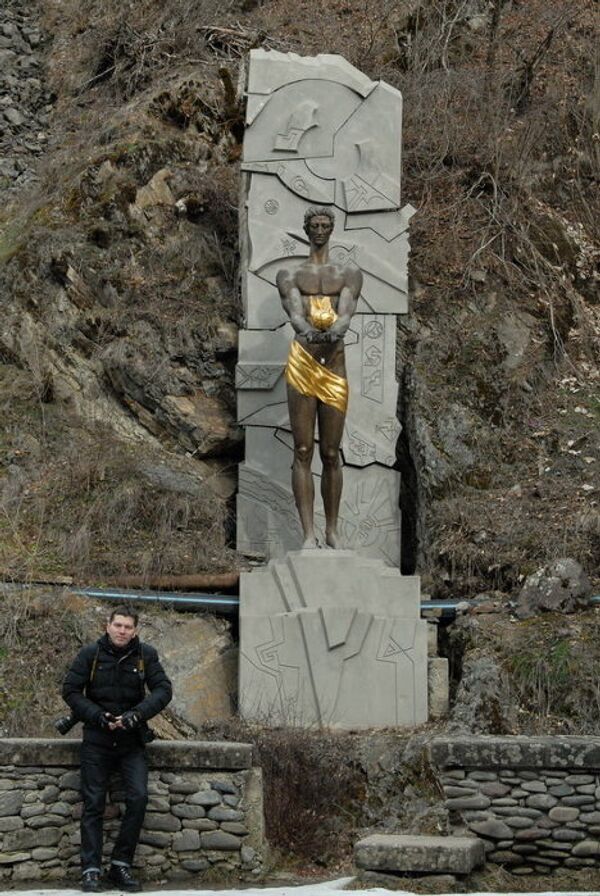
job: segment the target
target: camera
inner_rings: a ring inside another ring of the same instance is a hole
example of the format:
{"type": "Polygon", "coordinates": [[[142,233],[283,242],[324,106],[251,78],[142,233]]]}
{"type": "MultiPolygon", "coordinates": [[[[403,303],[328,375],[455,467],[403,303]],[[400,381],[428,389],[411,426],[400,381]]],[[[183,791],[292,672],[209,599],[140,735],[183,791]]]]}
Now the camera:
{"type": "Polygon", "coordinates": [[[71,730],[79,721],[77,717],[73,715],[64,716],[56,720],[54,724],[55,729],[63,736],[69,733],[71,730]]]}

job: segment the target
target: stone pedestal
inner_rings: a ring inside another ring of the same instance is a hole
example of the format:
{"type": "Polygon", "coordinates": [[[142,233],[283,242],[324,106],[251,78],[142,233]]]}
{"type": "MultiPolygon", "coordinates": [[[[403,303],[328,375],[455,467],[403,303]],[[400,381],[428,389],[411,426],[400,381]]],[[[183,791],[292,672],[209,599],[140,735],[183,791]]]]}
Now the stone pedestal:
{"type": "Polygon", "coordinates": [[[317,726],[351,729],[378,726],[413,726],[427,720],[427,624],[420,619],[419,578],[405,575],[379,561],[348,550],[314,550],[291,551],[283,559],[271,561],[268,566],[240,576],[240,716],[272,725],[317,726]]]}

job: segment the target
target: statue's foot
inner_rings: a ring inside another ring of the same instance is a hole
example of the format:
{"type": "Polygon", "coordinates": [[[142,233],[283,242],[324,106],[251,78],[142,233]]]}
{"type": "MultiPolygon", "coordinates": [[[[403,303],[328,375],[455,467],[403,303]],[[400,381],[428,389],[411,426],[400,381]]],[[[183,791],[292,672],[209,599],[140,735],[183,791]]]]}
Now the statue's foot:
{"type": "Polygon", "coordinates": [[[341,549],[342,545],[341,540],[337,533],[338,532],[326,532],[325,537],[325,541],[328,546],[333,549],[341,549]]]}
{"type": "Polygon", "coordinates": [[[318,545],[316,537],[314,535],[306,538],[303,543],[302,549],[317,549],[318,545]]]}

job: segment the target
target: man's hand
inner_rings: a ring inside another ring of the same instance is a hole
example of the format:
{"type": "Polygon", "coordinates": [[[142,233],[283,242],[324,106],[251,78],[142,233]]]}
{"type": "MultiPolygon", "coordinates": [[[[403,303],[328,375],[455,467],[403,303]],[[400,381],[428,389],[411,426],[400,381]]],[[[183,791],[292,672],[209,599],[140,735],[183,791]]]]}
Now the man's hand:
{"type": "Polygon", "coordinates": [[[103,730],[113,730],[115,726],[115,717],[111,713],[102,711],[97,714],[96,720],[96,724],[103,730]]]}
{"type": "Polygon", "coordinates": [[[131,731],[136,729],[141,725],[142,719],[140,713],[135,710],[128,710],[120,716],[116,720],[124,730],[131,731]]]}

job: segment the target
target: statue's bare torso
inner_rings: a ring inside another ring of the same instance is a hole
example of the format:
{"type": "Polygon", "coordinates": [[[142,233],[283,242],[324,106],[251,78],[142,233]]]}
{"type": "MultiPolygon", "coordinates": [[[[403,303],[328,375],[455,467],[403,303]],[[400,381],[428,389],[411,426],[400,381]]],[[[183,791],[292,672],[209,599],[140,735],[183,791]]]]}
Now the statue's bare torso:
{"type": "Polygon", "coordinates": [[[316,334],[310,326],[310,316],[311,297],[329,297],[333,309],[338,316],[338,320],[349,312],[353,313],[362,280],[361,272],[355,267],[338,265],[330,262],[323,264],[316,264],[309,259],[301,264],[293,273],[284,269],[278,273],[277,282],[284,304],[294,326],[292,315],[295,309],[306,324],[306,331],[299,330],[296,326],[296,338],[311,355],[341,375],[345,375],[343,337],[346,330],[334,326],[324,333],[316,334]],[[291,300],[286,302],[286,295],[291,300]]]}

